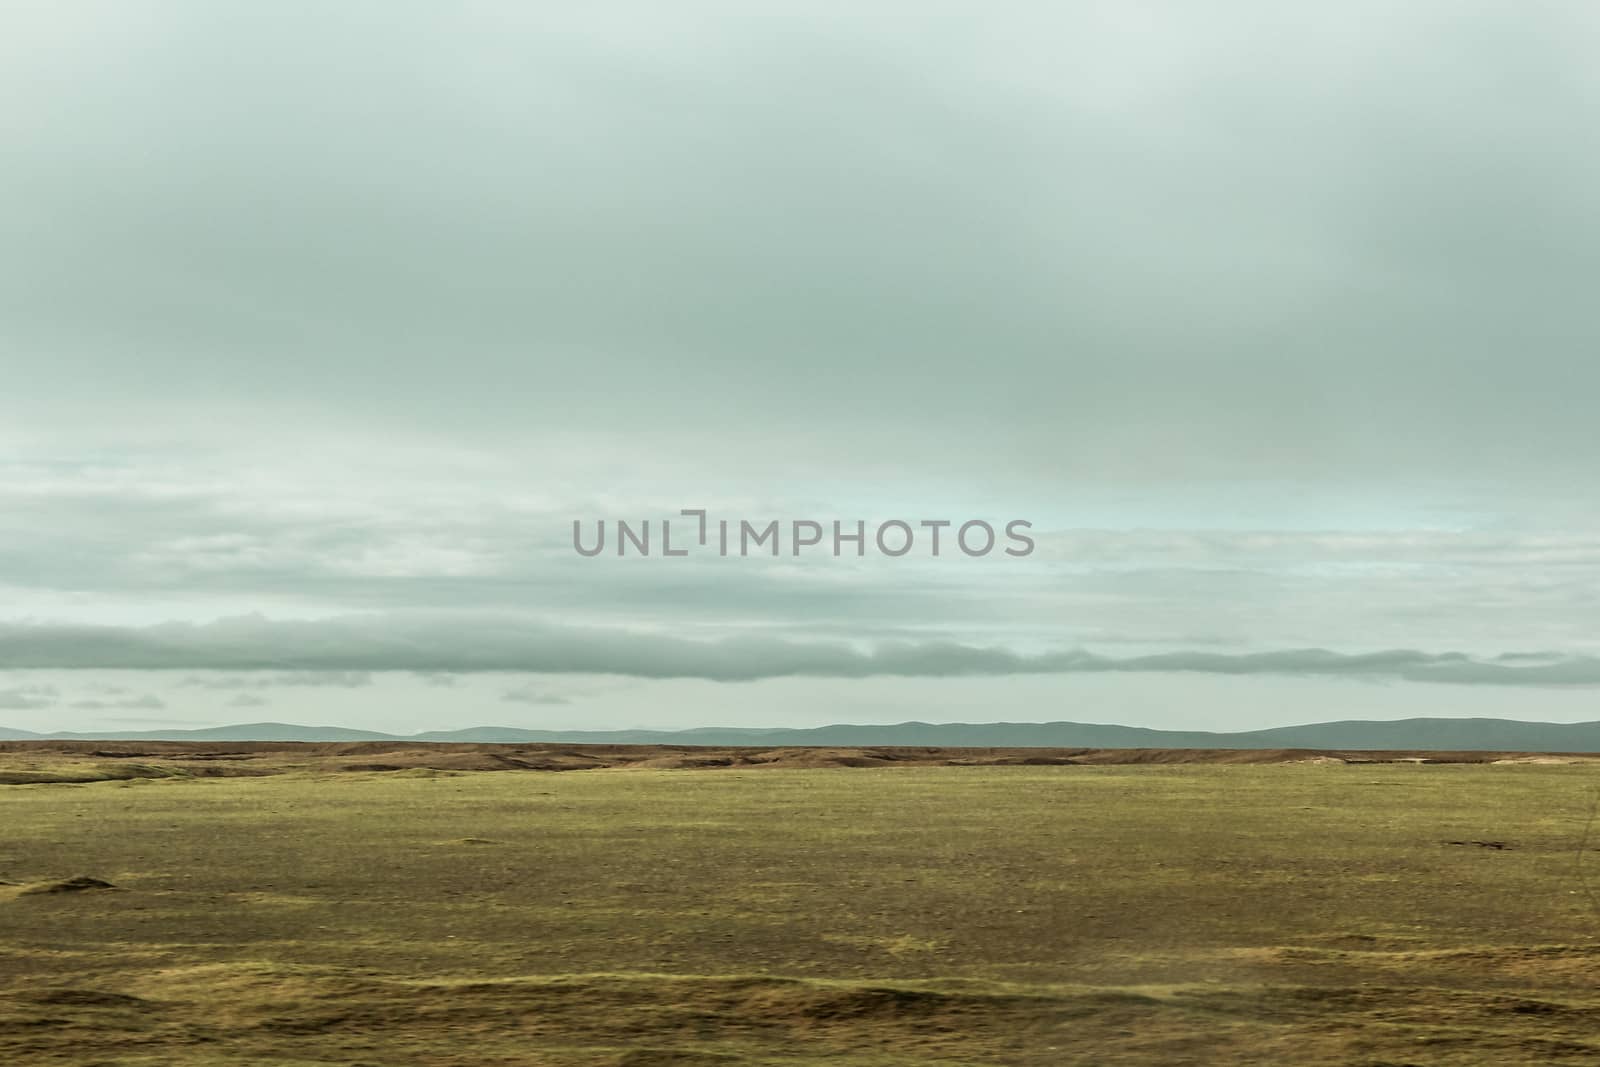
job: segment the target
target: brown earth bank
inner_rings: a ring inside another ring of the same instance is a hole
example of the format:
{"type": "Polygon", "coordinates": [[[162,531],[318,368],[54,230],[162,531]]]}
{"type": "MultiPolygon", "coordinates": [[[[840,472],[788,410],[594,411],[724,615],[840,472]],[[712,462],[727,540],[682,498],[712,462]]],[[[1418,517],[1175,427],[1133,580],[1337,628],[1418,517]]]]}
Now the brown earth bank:
{"type": "Polygon", "coordinates": [[[1027,767],[1092,765],[1261,765],[1303,763],[1354,764],[1426,763],[1431,764],[1577,763],[1600,762],[1600,754],[1468,751],[1260,749],[1173,749],[878,747],[704,747],[700,746],[366,742],[210,742],[45,740],[0,742],[0,785],[143,778],[263,776],[283,773],[640,770],[725,770],[908,767],[1027,767]]]}

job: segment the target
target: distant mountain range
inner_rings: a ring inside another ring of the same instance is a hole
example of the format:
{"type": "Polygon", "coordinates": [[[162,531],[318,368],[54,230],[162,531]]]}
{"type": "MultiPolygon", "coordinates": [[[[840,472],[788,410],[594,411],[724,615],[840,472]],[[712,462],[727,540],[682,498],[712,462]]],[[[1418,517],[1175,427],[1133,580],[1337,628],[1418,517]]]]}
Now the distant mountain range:
{"type": "Polygon", "coordinates": [[[547,731],[485,726],[402,735],[335,727],[257,723],[193,729],[47,734],[0,728],[0,740],[125,740],[322,742],[399,741],[407,742],[625,744],[776,747],[783,746],[865,747],[870,746],[1107,748],[1176,748],[1600,752],[1600,722],[1563,724],[1482,718],[1414,718],[1394,721],[1341,721],[1240,732],[1177,731],[1074,722],[945,724],[912,722],[890,725],[834,725],[805,729],[747,729],[718,727],[676,731],[547,731]]]}

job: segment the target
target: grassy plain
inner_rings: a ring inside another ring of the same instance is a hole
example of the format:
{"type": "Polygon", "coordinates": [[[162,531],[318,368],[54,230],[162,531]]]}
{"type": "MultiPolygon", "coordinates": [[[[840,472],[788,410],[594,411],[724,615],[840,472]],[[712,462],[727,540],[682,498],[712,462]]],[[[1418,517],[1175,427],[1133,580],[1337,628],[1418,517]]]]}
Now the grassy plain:
{"type": "Polygon", "coordinates": [[[975,1065],[1300,1063],[1390,1065],[1600,1063],[1600,913],[1579,848],[1600,782],[1595,765],[1219,764],[665,770],[632,768],[572,772],[294,769],[263,777],[195,777],[175,764],[50,757],[84,782],[37,782],[51,763],[0,758],[29,784],[0,787],[0,935],[0,1062],[21,1067],[571,1065],[975,1065]],[[62,886],[85,875],[115,888],[62,886]]]}

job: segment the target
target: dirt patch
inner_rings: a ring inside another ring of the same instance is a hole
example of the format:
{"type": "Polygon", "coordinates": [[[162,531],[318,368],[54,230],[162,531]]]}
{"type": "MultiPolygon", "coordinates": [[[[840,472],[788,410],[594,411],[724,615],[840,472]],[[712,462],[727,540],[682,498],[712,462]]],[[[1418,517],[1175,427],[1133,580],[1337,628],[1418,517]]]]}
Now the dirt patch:
{"type": "Polygon", "coordinates": [[[663,1048],[633,1049],[622,1054],[614,1062],[617,1067],[712,1067],[742,1062],[742,1058],[731,1054],[663,1048]]]}
{"type": "Polygon", "coordinates": [[[62,880],[36,883],[24,886],[17,895],[21,896],[56,894],[118,889],[114,884],[98,878],[81,875],[62,880]]]}
{"type": "Polygon", "coordinates": [[[150,1009],[152,1005],[142,998],[126,994],[79,988],[53,988],[24,993],[18,998],[29,1003],[41,1005],[150,1009]]]}

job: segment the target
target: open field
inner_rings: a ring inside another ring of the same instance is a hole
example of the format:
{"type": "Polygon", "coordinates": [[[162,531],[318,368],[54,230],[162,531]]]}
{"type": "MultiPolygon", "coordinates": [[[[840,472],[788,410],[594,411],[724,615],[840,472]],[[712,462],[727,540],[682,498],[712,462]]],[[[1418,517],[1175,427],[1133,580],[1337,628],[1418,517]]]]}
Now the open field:
{"type": "Polygon", "coordinates": [[[1589,759],[1471,753],[1480,763],[1343,762],[1372,754],[1260,753],[1140,754],[930,752],[891,760],[870,752],[735,753],[478,746],[16,744],[1,747],[0,834],[0,1015],[0,1063],[26,1065],[498,1065],[1307,1063],[1370,1064],[1600,1063],[1600,861],[1580,853],[1600,777],[1589,759]],[[585,766],[585,773],[542,773],[538,767],[585,766]]]}

